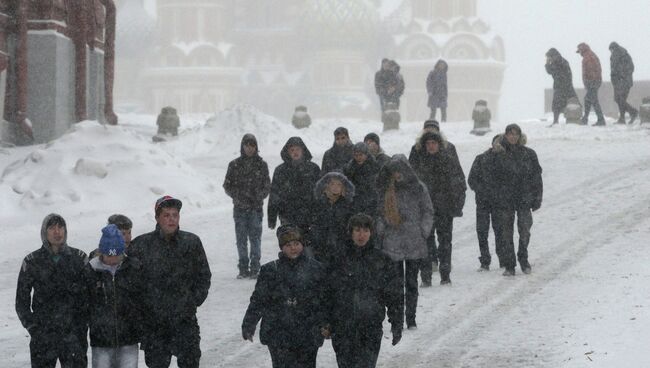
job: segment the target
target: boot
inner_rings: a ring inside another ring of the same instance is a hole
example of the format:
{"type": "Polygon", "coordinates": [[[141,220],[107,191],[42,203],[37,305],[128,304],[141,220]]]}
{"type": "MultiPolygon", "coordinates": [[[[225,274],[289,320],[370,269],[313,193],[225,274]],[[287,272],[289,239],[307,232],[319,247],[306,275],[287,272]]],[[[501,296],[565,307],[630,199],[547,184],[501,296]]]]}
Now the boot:
{"type": "Polygon", "coordinates": [[[596,123],[591,126],[606,126],[606,123],[604,119],[598,119],[596,123]]]}
{"type": "Polygon", "coordinates": [[[514,277],[515,275],[515,270],[513,267],[512,269],[506,268],[506,269],[502,275],[505,276],[510,277],[514,277]]]}
{"type": "Polygon", "coordinates": [[[481,265],[477,271],[478,272],[486,272],[490,270],[489,265],[485,264],[481,264],[481,265]]]}
{"type": "Polygon", "coordinates": [[[621,116],[616,122],[616,124],[624,124],[622,125],[626,124],[626,123],[625,119],[623,115],[621,115],[621,116]]]}
{"type": "Polygon", "coordinates": [[[634,110],[630,112],[630,119],[629,123],[630,125],[633,124],[638,116],[639,113],[638,110],[634,110]]]}

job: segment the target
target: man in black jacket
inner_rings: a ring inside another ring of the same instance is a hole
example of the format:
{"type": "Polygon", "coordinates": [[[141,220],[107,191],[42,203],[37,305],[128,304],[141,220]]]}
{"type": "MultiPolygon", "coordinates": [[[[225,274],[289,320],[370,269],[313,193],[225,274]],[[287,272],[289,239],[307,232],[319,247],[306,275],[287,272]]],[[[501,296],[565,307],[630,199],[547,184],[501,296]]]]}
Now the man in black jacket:
{"type": "Polygon", "coordinates": [[[90,344],[92,348],[92,366],[96,368],[106,368],[110,367],[131,368],[137,367],[139,351],[138,344],[141,340],[142,333],[144,328],[143,322],[146,312],[143,308],[142,297],[145,292],[141,271],[141,264],[135,257],[125,257],[125,242],[120,231],[116,225],[110,224],[102,229],[102,236],[99,243],[98,256],[91,259],[87,267],[90,315],[90,344]]]}
{"type": "Polygon", "coordinates": [[[535,211],[541,207],[543,194],[542,170],[535,151],[525,146],[526,142],[526,136],[522,134],[521,128],[516,124],[511,124],[506,127],[505,133],[499,141],[504,148],[503,152],[496,154],[493,173],[495,180],[495,199],[494,203],[496,223],[499,229],[495,234],[498,248],[502,250],[503,265],[506,269],[503,276],[514,276],[517,259],[523,273],[527,274],[531,273],[531,266],[528,260],[528,246],[530,239],[530,232],[533,222],[531,210],[535,211]],[[519,235],[519,245],[515,258],[514,237],[514,229],[515,213],[517,217],[517,227],[519,235]]]}
{"type": "Polygon", "coordinates": [[[321,176],[333,171],[342,171],[344,166],[352,159],[353,153],[353,145],[350,140],[348,130],[344,127],[337,127],[334,132],[334,142],[331,148],[325,151],[322,162],[321,169],[321,176]]]}
{"type": "Polygon", "coordinates": [[[440,133],[427,132],[420,138],[420,144],[424,152],[420,157],[420,162],[416,169],[417,176],[427,187],[434,210],[433,227],[427,241],[429,258],[421,262],[420,268],[423,287],[431,286],[433,264],[437,258],[442,285],[450,283],[452,245],[453,217],[461,217],[465,199],[466,186],[464,173],[457,158],[453,156],[445,140],[440,133]],[[438,246],[436,250],[436,234],[438,238],[438,246]]]}
{"type": "Polygon", "coordinates": [[[30,353],[32,367],[54,367],[58,359],[62,367],[82,368],[87,366],[87,334],[88,326],[86,282],[84,269],[89,260],[83,251],[67,245],[67,226],[65,221],[60,215],[52,213],[44,218],[41,229],[42,247],[29,254],[23,261],[17,283],[15,306],[19,319],[31,336],[30,353]]]}
{"type": "Polygon", "coordinates": [[[383,332],[382,325],[387,313],[391,326],[392,344],[396,345],[401,340],[404,310],[404,290],[398,274],[397,264],[379,250],[374,248],[373,221],[371,217],[365,214],[357,214],[350,218],[348,229],[350,238],[346,242],[345,256],[339,259],[333,266],[327,283],[328,287],[329,317],[330,327],[327,332],[332,335],[332,344],[336,354],[338,366],[344,368],[375,368],[380,349],[383,332]]]}
{"type": "Polygon", "coordinates": [[[610,62],[611,72],[610,74],[614,92],[615,101],[618,105],[620,114],[617,123],[621,124],[625,124],[625,112],[629,113],[630,117],[629,124],[633,124],[638,115],[638,110],[631,106],[627,101],[630,90],[633,85],[633,80],[634,64],[631,57],[625,48],[621,47],[618,43],[613,42],[608,46],[611,53],[610,62]]]}
{"type": "Polygon", "coordinates": [[[223,184],[226,194],[232,198],[234,207],[233,214],[235,225],[236,241],[239,259],[238,266],[239,270],[238,279],[249,277],[256,278],[260,267],[263,208],[263,201],[269,194],[271,185],[269,176],[268,165],[259,155],[257,140],[253,134],[245,134],[242,138],[239,157],[229,163],[228,170],[223,184]],[[250,240],[250,257],[247,247],[248,240],[250,240]]]}
{"type": "Polygon", "coordinates": [[[180,368],[198,368],[201,354],[199,326],[196,316],[197,308],[205,301],[210,287],[211,271],[200,238],[194,234],[179,229],[180,210],[183,202],[170,196],[165,196],[158,199],[155,205],[156,230],[137,237],[128,250],[128,255],[139,259],[142,264],[141,276],[144,280],[146,287],[144,298],[148,327],[144,335],[142,348],[145,352],[145,361],[148,367],[169,367],[172,355],[177,356],[177,363],[180,368]]]}

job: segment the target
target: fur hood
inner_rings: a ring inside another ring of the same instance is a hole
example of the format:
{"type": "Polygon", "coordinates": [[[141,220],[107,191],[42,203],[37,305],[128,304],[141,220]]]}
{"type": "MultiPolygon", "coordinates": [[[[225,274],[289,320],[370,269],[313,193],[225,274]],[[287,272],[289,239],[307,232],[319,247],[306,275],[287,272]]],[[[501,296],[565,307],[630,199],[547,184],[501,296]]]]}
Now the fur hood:
{"type": "Polygon", "coordinates": [[[331,179],[337,179],[342,183],[344,187],[344,191],[343,196],[347,202],[352,202],[355,194],[355,187],[353,183],[343,174],[335,171],[336,172],[330,172],[326,174],[320,179],[317,182],[314,188],[314,198],[320,200],[325,197],[324,192],[328,184],[331,179]]]}
{"type": "MultiPolygon", "coordinates": [[[[422,137],[427,131],[423,129],[418,135],[416,139],[415,146],[416,151],[421,151],[422,147],[422,143],[421,141],[422,137]]],[[[441,148],[446,149],[447,149],[448,145],[448,142],[446,136],[440,131],[436,132],[441,136],[442,140],[441,144],[441,148]]]]}

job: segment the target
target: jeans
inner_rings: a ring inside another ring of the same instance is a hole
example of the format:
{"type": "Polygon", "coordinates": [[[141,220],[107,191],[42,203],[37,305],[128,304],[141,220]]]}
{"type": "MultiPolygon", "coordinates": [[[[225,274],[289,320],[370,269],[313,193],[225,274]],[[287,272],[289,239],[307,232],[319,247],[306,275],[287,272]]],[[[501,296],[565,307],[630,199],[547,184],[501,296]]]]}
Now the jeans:
{"type": "Polygon", "coordinates": [[[137,368],[138,364],[139,352],[138,344],[123,346],[116,348],[92,347],[92,368],[137,368]]]}
{"type": "Polygon", "coordinates": [[[598,119],[598,121],[604,121],[604,117],[598,98],[598,91],[600,87],[600,83],[589,82],[585,87],[586,89],[586,94],[584,100],[585,109],[583,118],[584,120],[588,119],[589,114],[592,106],[593,105],[595,111],[598,119]]]}
{"type": "Polygon", "coordinates": [[[316,360],[319,347],[301,348],[280,348],[268,346],[271,356],[273,368],[316,368],[316,360]]]}
{"type": "Polygon", "coordinates": [[[259,208],[248,209],[235,207],[233,213],[235,224],[236,241],[239,259],[238,267],[240,271],[249,271],[257,273],[260,267],[263,209],[259,208]],[[248,250],[247,242],[250,242],[250,257],[248,250]]]}
{"type": "Polygon", "coordinates": [[[503,257],[503,264],[507,270],[514,270],[518,259],[520,265],[528,266],[528,253],[527,249],[530,241],[530,232],[533,222],[532,213],[529,208],[521,208],[516,210],[506,209],[500,209],[496,211],[496,219],[500,230],[496,233],[497,243],[501,249],[503,257]],[[519,244],[517,252],[515,257],[514,240],[514,227],[515,213],[517,217],[517,227],[519,235],[519,244]]]}

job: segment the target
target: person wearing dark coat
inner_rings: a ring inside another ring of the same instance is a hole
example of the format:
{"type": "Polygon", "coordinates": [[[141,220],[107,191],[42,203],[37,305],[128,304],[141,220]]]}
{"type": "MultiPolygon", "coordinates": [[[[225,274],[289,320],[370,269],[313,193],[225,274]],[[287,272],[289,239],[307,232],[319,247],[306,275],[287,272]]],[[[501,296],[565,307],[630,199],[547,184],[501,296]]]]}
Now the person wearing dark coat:
{"type": "Polygon", "coordinates": [[[322,263],[328,265],[334,260],[340,257],[343,252],[343,244],[346,237],[348,220],[354,213],[355,186],[341,172],[329,172],[315,184],[314,197],[313,218],[309,234],[314,257],[322,263]]]}
{"type": "Polygon", "coordinates": [[[334,136],[335,140],[331,148],[325,151],[322,162],[321,169],[321,176],[333,171],[341,172],[343,168],[352,158],[352,153],[353,145],[350,140],[348,130],[343,127],[337,127],[334,132],[334,136]]]}
{"type": "Polygon", "coordinates": [[[381,251],[398,264],[400,281],[405,288],[405,315],[407,327],[411,329],[417,328],[416,319],[416,314],[418,295],[418,283],[417,279],[420,261],[428,257],[426,240],[431,231],[434,213],[432,203],[425,184],[420,181],[404,155],[398,154],[392,157],[390,162],[383,166],[379,173],[377,181],[379,192],[377,224],[377,231],[381,251]]]}
{"type": "Polygon", "coordinates": [[[318,348],[323,344],[327,323],[326,301],[324,297],[325,269],[322,264],[304,253],[303,236],[300,228],[292,224],[284,224],[278,228],[276,232],[281,250],[276,260],[263,264],[242,323],[242,338],[252,342],[257,324],[261,320],[259,336],[260,342],[269,348],[273,368],[315,368],[318,348]]]}
{"type": "Polygon", "coordinates": [[[597,115],[597,122],[593,125],[598,126],[604,126],[606,123],[604,117],[598,98],[598,91],[602,83],[602,71],[599,59],[586,43],[579,43],[576,53],[579,53],[582,57],[582,77],[586,93],[584,100],[584,115],[581,122],[585,125],[588,123],[588,118],[592,105],[597,115]]]}
{"type": "Polygon", "coordinates": [[[371,216],[376,215],[377,203],[377,193],[376,180],[380,167],[370,152],[368,147],[365,143],[361,142],[354,145],[354,157],[345,167],[343,171],[344,175],[354,184],[355,190],[354,205],[355,213],[365,213],[371,216]]]}
{"type": "Polygon", "coordinates": [[[440,108],[441,114],[441,121],[446,122],[447,110],[448,90],[447,77],[448,65],[445,60],[439,59],[432,70],[428,74],[426,82],[426,88],[428,95],[428,106],[431,110],[430,119],[435,120],[436,116],[436,110],[440,108]]]}
{"type": "Polygon", "coordinates": [[[234,205],[233,214],[238,255],[239,259],[238,263],[239,273],[237,278],[256,277],[259,271],[260,265],[263,210],[263,201],[269,195],[271,186],[268,167],[267,163],[260,157],[256,137],[252,134],[245,134],[242,139],[240,149],[240,156],[229,163],[223,186],[227,195],[231,197],[234,205]],[[247,244],[250,240],[250,254],[247,244]]]}
{"type": "Polygon", "coordinates": [[[614,97],[619,109],[620,114],[617,123],[621,124],[625,124],[625,112],[629,113],[630,117],[629,124],[633,124],[638,115],[638,110],[631,106],[627,101],[630,90],[633,85],[633,80],[634,64],[632,59],[626,49],[622,47],[616,42],[613,42],[608,46],[611,53],[610,62],[611,71],[610,75],[612,84],[614,89],[614,97]]]}
{"type": "Polygon", "coordinates": [[[553,120],[553,124],[559,124],[559,115],[563,112],[567,105],[569,99],[573,97],[577,97],[573,84],[571,68],[567,60],[561,55],[557,49],[552,48],[547,51],[545,68],[547,73],[551,75],[553,79],[553,92],[552,109],[554,117],[553,120]]]}
{"type": "Polygon", "coordinates": [[[441,279],[440,284],[450,284],[453,223],[453,217],[461,217],[464,204],[466,191],[465,176],[459,162],[451,155],[446,147],[446,141],[439,133],[429,132],[422,135],[420,143],[425,152],[416,172],[419,178],[427,187],[434,210],[433,227],[427,239],[428,257],[420,265],[421,276],[423,287],[431,286],[434,258],[438,259],[441,279]],[[436,251],[436,233],[438,237],[438,246],[436,251]]]}
{"type": "Polygon", "coordinates": [[[144,334],[141,348],[145,354],[145,361],[148,367],[169,367],[172,355],[176,355],[178,367],[182,368],[199,367],[201,354],[199,325],[196,316],[197,308],[202,305],[207,297],[211,282],[211,272],[201,240],[197,235],[179,229],[181,201],[170,196],[163,196],[157,200],[154,209],[157,224],[154,231],[141,235],[134,239],[127,252],[129,256],[139,259],[142,265],[141,276],[147,289],[143,295],[147,329],[144,334]]]}
{"type": "Polygon", "coordinates": [[[395,103],[396,107],[399,108],[400,98],[404,92],[405,86],[403,78],[400,72],[400,68],[399,64],[392,60],[387,59],[383,59],[381,68],[375,75],[375,90],[380,99],[380,103],[382,112],[386,111],[387,104],[391,102],[395,103]]]}
{"type": "Polygon", "coordinates": [[[526,274],[531,273],[531,266],[528,260],[528,247],[530,239],[530,232],[533,222],[531,210],[536,211],[541,207],[543,196],[542,170],[535,151],[525,146],[526,138],[517,124],[511,124],[506,127],[505,134],[498,141],[503,148],[503,152],[496,153],[494,163],[493,176],[495,180],[495,199],[494,203],[496,223],[500,230],[496,232],[497,247],[502,251],[503,265],[506,269],[503,276],[514,276],[517,259],[522,271],[526,274]],[[515,214],[517,218],[517,227],[519,235],[519,245],[515,258],[514,237],[514,228],[515,214]]]}
{"type": "Polygon", "coordinates": [[[87,267],[90,317],[90,344],[92,348],[92,368],[109,368],[113,367],[128,368],[137,368],[139,351],[138,344],[143,333],[145,313],[142,297],[145,292],[145,286],[141,277],[141,263],[135,258],[125,256],[125,242],[117,226],[112,223],[103,228],[98,250],[98,256],[91,259],[87,267]]]}
{"type": "Polygon", "coordinates": [[[459,162],[457,151],[454,144],[446,139],[440,130],[439,122],[435,120],[426,120],[423,125],[423,129],[418,136],[414,145],[412,147],[408,159],[411,166],[416,172],[420,169],[421,162],[427,151],[421,146],[421,136],[429,132],[439,133],[446,140],[445,149],[450,156],[454,157],[459,162]]]}
{"type": "Polygon", "coordinates": [[[51,213],[44,218],[41,229],[42,246],[24,258],[17,281],[15,308],[21,323],[27,330],[30,336],[30,355],[32,367],[54,367],[58,360],[63,367],[81,368],[87,366],[87,342],[88,318],[85,270],[88,260],[85,252],[67,245],[67,224],[61,215],[51,213]]]}
{"type": "Polygon", "coordinates": [[[375,159],[380,169],[383,165],[390,161],[390,157],[384,152],[380,145],[380,140],[379,136],[375,133],[368,133],[364,138],[364,142],[368,147],[369,152],[375,159]]]}
{"type": "Polygon", "coordinates": [[[327,282],[328,320],[330,324],[329,332],[332,338],[332,344],[336,354],[338,368],[375,368],[379,353],[383,334],[383,322],[387,314],[391,326],[392,344],[396,345],[401,340],[403,324],[404,304],[404,290],[399,278],[396,264],[375,247],[373,218],[365,214],[356,214],[350,219],[344,257],[340,258],[332,267],[327,282]]]}
{"type": "MultiPolygon", "coordinates": [[[[496,234],[499,230],[494,220],[495,184],[495,179],[493,174],[494,166],[494,162],[496,154],[504,150],[500,143],[501,135],[495,135],[492,141],[492,147],[484,152],[476,156],[468,176],[468,186],[475,192],[476,212],[476,229],[479,246],[480,254],[479,260],[480,264],[478,271],[489,271],[491,260],[491,256],[488,242],[490,222],[496,237],[496,234]]],[[[496,247],[496,252],[500,266],[503,262],[500,248],[496,247]]]]}
{"type": "Polygon", "coordinates": [[[275,168],[271,184],[271,190],[268,203],[268,228],[275,229],[279,216],[281,224],[292,223],[301,227],[302,231],[307,233],[312,217],[314,201],[313,196],[314,187],[320,176],[320,167],[311,161],[312,155],[300,137],[290,137],[281,151],[281,157],[284,162],[275,168]]]}

